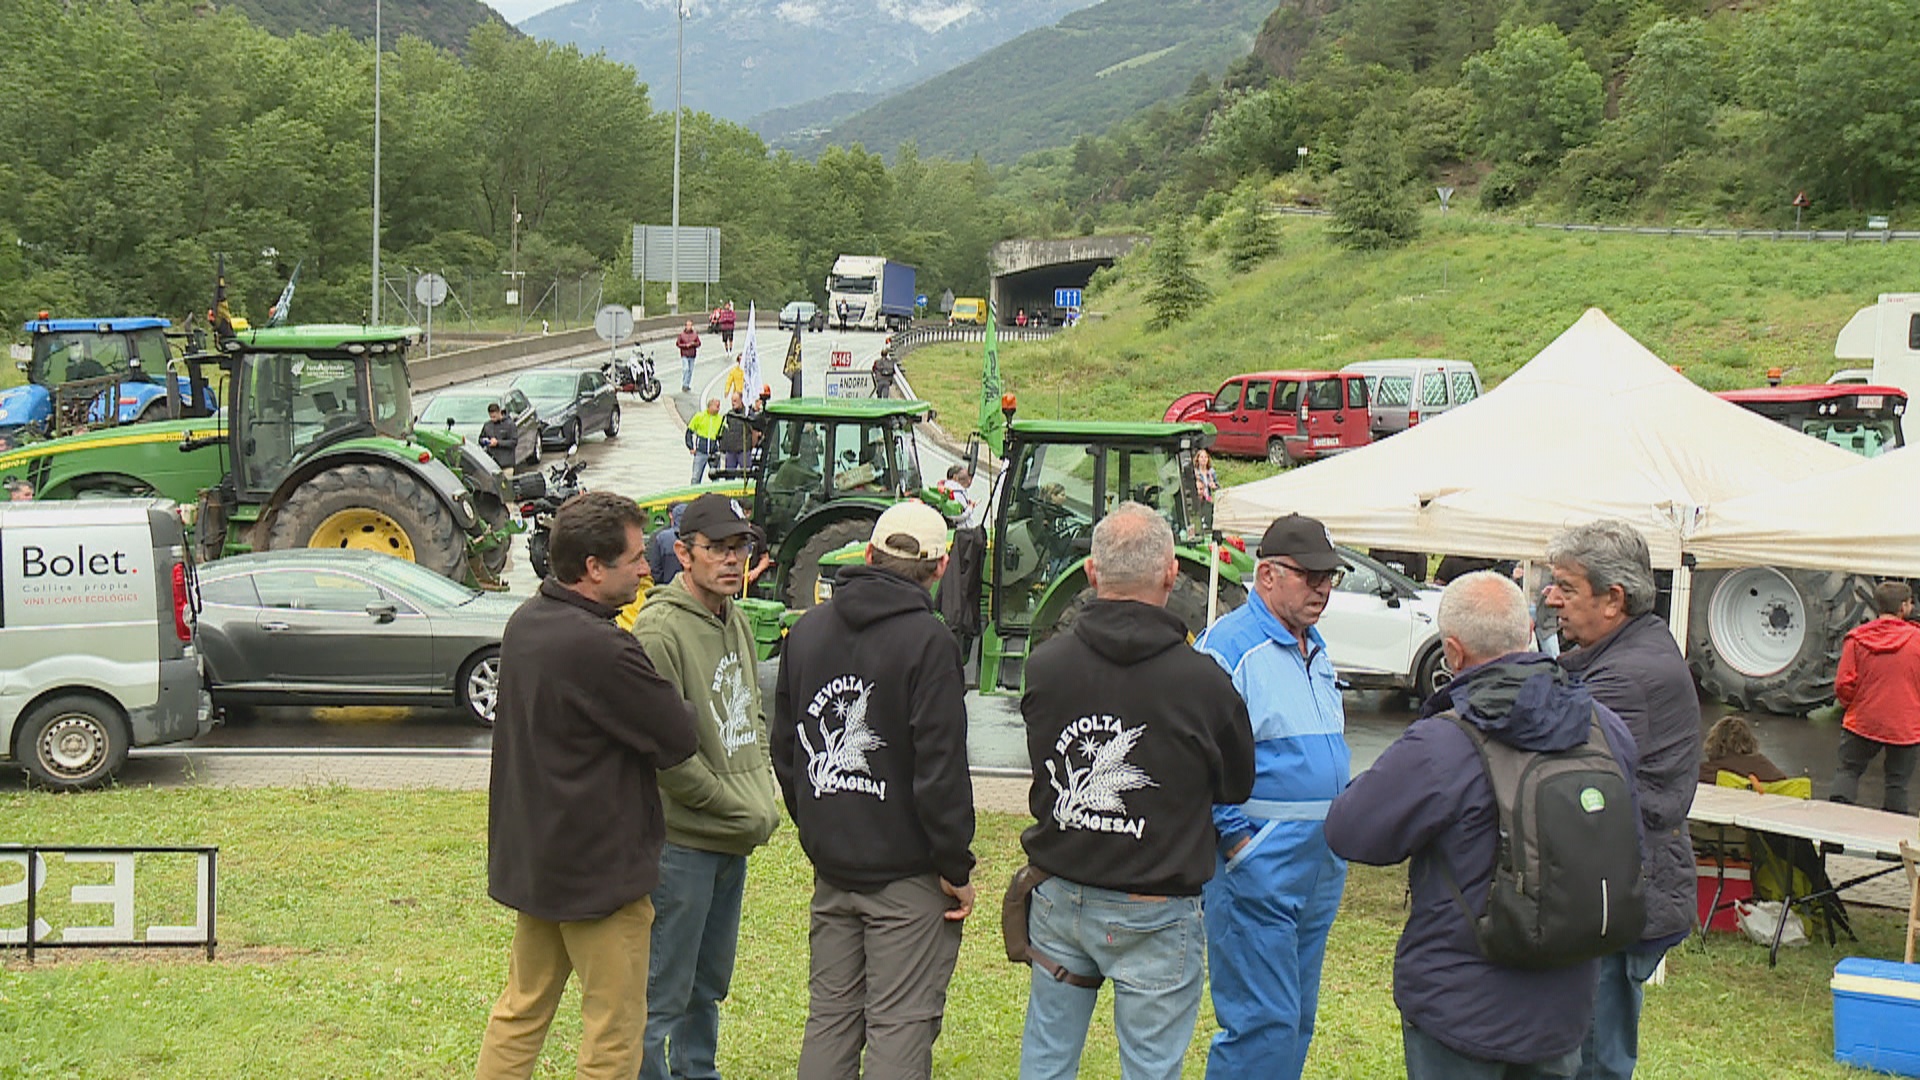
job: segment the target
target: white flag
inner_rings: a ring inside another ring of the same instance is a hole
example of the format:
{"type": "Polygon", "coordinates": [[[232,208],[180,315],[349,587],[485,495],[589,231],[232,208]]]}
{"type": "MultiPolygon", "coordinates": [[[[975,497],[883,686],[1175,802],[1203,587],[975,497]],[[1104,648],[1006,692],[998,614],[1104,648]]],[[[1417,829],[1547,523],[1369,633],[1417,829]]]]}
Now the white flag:
{"type": "Polygon", "coordinates": [[[758,397],[763,384],[760,360],[757,349],[755,322],[755,305],[750,301],[749,312],[741,358],[741,362],[745,377],[745,389],[743,399],[749,402],[758,397]]]}

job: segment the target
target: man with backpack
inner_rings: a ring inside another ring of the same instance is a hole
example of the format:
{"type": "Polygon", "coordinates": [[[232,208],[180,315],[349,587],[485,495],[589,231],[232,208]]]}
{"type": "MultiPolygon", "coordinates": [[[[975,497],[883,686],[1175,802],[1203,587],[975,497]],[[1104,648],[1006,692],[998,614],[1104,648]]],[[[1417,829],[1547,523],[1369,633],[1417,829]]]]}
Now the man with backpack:
{"type": "Polygon", "coordinates": [[[1475,572],[1457,579],[1444,591],[1437,616],[1443,649],[1456,678],[1424,704],[1421,717],[1333,802],[1324,827],[1330,847],[1343,858],[1380,866],[1409,859],[1410,910],[1394,962],[1394,997],[1402,1015],[1405,1064],[1410,1080],[1470,1077],[1509,1080],[1571,1076],[1595,1001],[1596,957],[1639,939],[1639,825],[1632,798],[1635,751],[1627,727],[1548,657],[1528,651],[1530,619],[1526,597],[1513,582],[1494,572],[1475,572]],[[1527,866],[1529,846],[1539,859],[1562,868],[1547,887],[1514,885],[1514,869],[1527,866]],[[1503,862],[1502,834],[1535,838],[1503,862]]]}
{"type": "Polygon", "coordinates": [[[1553,576],[1545,601],[1558,615],[1562,667],[1583,681],[1598,702],[1617,713],[1635,740],[1637,801],[1642,821],[1646,925],[1639,944],[1601,959],[1592,1024],[1583,1051],[1580,1080],[1629,1080],[1634,1071],[1643,988],[1670,947],[1690,934],[1697,917],[1696,867],[1687,822],[1702,754],[1699,702],[1693,678],[1666,621],[1653,612],[1656,591],[1646,539],[1625,521],[1603,520],[1564,530],[1549,541],[1546,554],[1553,576]]]}

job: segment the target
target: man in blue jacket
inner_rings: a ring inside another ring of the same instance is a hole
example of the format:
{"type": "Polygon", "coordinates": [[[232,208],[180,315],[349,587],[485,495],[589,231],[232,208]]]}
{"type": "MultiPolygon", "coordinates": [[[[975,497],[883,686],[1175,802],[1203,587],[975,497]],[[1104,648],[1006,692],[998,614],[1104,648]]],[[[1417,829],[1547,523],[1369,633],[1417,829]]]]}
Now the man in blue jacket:
{"type": "MultiPolygon", "coordinates": [[[[1455,679],[1424,704],[1419,719],[1338,797],[1329,812],[1324,827],[1330,847],[1348,860],[1388,866],[1409,858],[1410,909],[1394,962],[1393,995],[1400,1010],[1408,1080],[1478,1077],[1519,1080],[1572,1076],[1593,1008],[1596,960],[1537,971],[1503,966],[1484,957],[1465,910],[1482,911],[1494,874],[1499,825],[1494,790],[1474,745],[1446,714],[1450,710],[1503,744],[1540,753],[1565,750],[1586,743],[1597,706],[1588,691],[1546,656],[1529,650],[1530,620],[1526,597],[1512,581],[1491,571],[1463,575],[1448,586],[1438,607],[1439,634],[1455,679]],[[1457,898],[1446,874],[1451,872],[1461,892],[1457,898]]],[[[1635,761],[1631,735],[1617,716],[1598,706],[1600,727],[1629,777],[1635,761]]]]}
{"type": "Polygon", "coordinates": [[[1343,891],[1346,867],[1327,845],[1322,826],[1329,805],[1348,783],[1350,755],[1344,736],[1343,705],[1324,640],[1314,628],[1346,567],[1322,522],[1293,513],[1272,523],[1258,546],[1253,599],[1218,621],[1196,645],[1225,668],[1248,707],[1256,750],[1253,796],[1243,804],[1215,806],[1218,871],[1204,889],[1204,906],[1215,1017],[1221,1027],[1210,1049],[1207,1076],[1220,1079],[1301,1077],[1312,1034],[1326,940],[1343,891]]]}

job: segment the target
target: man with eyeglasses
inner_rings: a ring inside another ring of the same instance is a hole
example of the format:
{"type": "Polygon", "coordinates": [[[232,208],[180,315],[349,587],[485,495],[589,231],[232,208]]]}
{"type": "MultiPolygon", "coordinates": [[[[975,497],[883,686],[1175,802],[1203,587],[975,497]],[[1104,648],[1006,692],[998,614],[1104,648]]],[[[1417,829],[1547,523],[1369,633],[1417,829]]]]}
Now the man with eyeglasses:
{"type": "Polygon", "coordinates": [[[1220,619],[1195,645],[1225,668],[1248,707],[1255,744],[1253,796],[1242,804],[1214,806],[1218,869],[1203,891],[1214,1010],[1222,1030],[1212,1040],[1207,1077],[1301,1077],[1314,1028],[1322,960],[1346,878],[1346,864],[1329,849],[1322,829],[1328,806],[1348,784],[1350,756],[1344,737],[1344,707],[1324,639],[1314,628],[1346,568],[1323,523],[1292,513],[1271,523],[1258,546],[1253,599],[1220,619]]]}
{"type": "Polygon", "coordinates": [[[737,501],[712,492],[694,499],[683,512],[674,551],[682,569],[672,584],[651,589],[633,630],[661,675],[675,685],[694,714],[700,748],[687,762],[659,774],[667,825],[660,884],[652,896],[655,907],[644,1058],[639,1076],[648,1080],[715,1077],[720,1000],[727,996],[734,965],[748,854],[768,840],[778,823],[778,802],[767,744],[766,720],[755,670],[755,641],[748,617],[732,600],[742,592],[756,534],[737,501]]]}

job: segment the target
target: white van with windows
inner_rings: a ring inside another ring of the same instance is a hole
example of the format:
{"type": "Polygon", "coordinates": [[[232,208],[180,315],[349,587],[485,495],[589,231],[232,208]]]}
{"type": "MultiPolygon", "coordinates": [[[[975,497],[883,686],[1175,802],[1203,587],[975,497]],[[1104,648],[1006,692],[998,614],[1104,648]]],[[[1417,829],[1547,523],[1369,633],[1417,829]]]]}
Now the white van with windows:
{"type": "Polygon", "coordinates": [[[130,748],[192,739],[212,724],[194,641],[195,579],[183,523],[175,503],[151,498],[0,503],[0,757],[22,765],[36,784],[55,789],[78,789],[106,784],[123,764],[130,748]]]}
{"type": "Polygon", "coordinates": [[[1365,375],[1369,386],[1369,408],[1372,433],[1376,440],[1401,431],[1475,399],[1484,391],[1477,370],[1471,362],[1440,359],[1387,359],[1350,363],[1341,370],[1365,375]]]}

